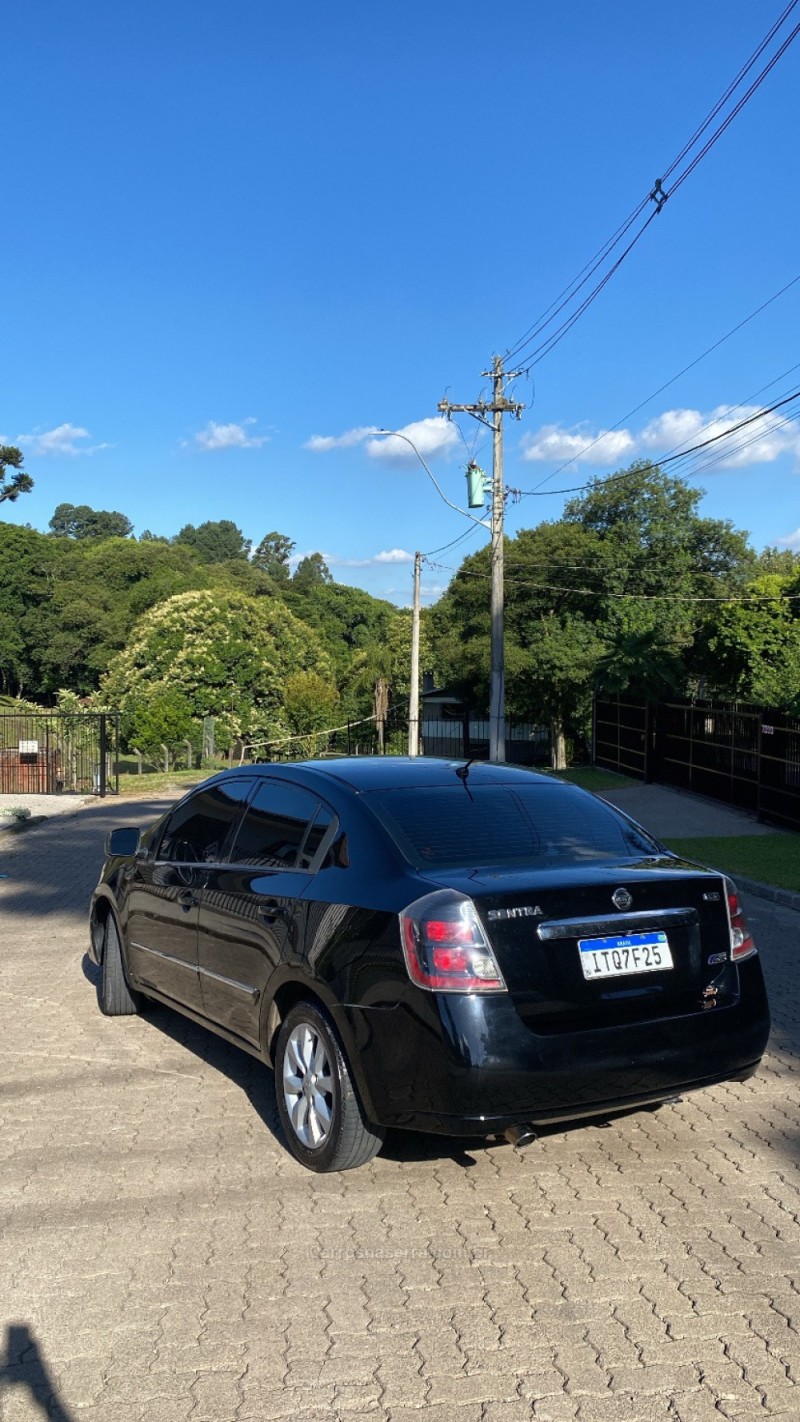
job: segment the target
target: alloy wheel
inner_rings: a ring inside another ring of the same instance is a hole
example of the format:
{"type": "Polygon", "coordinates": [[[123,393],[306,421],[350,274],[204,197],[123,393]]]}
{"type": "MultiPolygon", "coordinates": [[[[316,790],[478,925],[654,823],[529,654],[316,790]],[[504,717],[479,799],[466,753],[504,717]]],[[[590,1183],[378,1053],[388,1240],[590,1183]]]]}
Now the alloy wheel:
{"type": "Polygon", "coordinates": [[[299,1141],[308,1149],[318,1149],[326,1143],[332,1129],[334,1084],[331,1072],[331,1066],[326,1046],[319,1032],[307,1022],[300,1022],[292,1031],[286,1043],[282,1073],[284,1100],[290,1123],[299,1141]]]}

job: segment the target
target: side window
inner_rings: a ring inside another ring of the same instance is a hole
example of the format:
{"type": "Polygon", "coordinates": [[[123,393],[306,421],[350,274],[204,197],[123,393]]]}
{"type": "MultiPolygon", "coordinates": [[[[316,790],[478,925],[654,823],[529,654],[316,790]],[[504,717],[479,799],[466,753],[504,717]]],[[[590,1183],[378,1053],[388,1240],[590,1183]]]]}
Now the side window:
{"type": "Polygon", "coordinates": [[[300,787],[276,780],[267,780],[260,784],[238,832],[230,857],[234,864],[278,868],[301,867],[298,862],[298,853],[303,843],[309,823],[314,819],[319,803],[316,797],[300,787]]]}
{"type": "Polygon", "coordinates": [[[218,783],[194,795],[176,810],[167,823],[158,854],[159,859],[175,862],[206,863],[221,860],[252,787],[252,780],[243,778],[218,783]]]}
{"type": "MultiPolygon", "coordinates": [[[[320,803],[315,817],[310,826],[297,867],[308,868],[312,862],[335,817],[328,807],[320,803]]],[[[330,848],[321,867],[327,867],[333,861],[330,848]]]]}

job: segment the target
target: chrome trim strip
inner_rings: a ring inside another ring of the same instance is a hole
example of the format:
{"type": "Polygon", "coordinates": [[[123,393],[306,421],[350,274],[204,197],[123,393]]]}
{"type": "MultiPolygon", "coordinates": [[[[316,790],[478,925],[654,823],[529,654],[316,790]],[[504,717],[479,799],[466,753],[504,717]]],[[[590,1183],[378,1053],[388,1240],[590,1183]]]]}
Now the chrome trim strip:
{"type": "Polygon", "coordinates": [[[540,940],[556,940],[572,938],[584,935],[594,935],[605,936],[603,929],[609,934],[640,930],[645,924],[660,927],[670,925],[677,927],[697,923],[697,910],[693,908],[675,908],[621,913],[613,917],[606,915],[591,916],[581,919],[556,921],[540,923],[536,930],[540,940]]]}
{"type": "Polygon", "coordinates": [[[153,948],[133,940],[131,940],[129,946],[130,947],[151,955],[168,962],[176,966],[186,968],[196,973],[198,970],[198,965],[175,956],[153,948]]]}
{"type": "Polygon", "coordinates": [[[201,976],[207,977],[227,986],[235,989],[249,996],[252,1002],[256,1003],[260,996],[260,989],[247,985],[201,966],[199,966],[198,970],[201,976]]]}
{"type": "Polygon", "coordinates": [[[186,968],[201,975],[208,977],[248,995],[253,1003],[257,1002],[260,996],[260,989],[242,983],[195,964],[132,940],[130,947],[151,955],[176,966],[186,968]]]}

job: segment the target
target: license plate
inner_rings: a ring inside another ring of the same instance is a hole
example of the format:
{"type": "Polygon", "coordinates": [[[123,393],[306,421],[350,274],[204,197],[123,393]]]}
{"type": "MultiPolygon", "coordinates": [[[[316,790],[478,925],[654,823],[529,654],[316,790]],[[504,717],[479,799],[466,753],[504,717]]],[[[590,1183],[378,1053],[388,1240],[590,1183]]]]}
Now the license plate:
{"type": "Polygon", "coordinates": [[[673,968],[674,964],[666,933],[655,932],[579,940],[578,944],[584,978],[590,980],[659,971],[673,968]]]}

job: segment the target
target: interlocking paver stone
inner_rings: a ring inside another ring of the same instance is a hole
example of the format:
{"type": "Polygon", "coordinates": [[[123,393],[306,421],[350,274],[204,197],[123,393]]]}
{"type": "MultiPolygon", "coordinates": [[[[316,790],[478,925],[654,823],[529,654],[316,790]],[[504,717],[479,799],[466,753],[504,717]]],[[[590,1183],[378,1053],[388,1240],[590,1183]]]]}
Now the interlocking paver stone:
{"type": "Polygon", "coordinates": [[[601,1126],[545,1132],[529,1150],[392,1135],[383,1154],[364,1170],[335,1177],[312,1178],[290,1159],[280,1141],[272,1078],[259,1064],[156,1005],[140,1018],[110,1021],[97,1012],[94,971],[85,959],[86,907],[110,824],[150,819],[156,809],[106,803],[0,840],[0,1009],[0,1128],[2,1132],[0,1292],[0,1417],[3,1422],[35,1422],[49,1397],[69,1422],[410,1422],[717,1422],[800,1416],[800,1089],[800,915],[761,899],[748,905],[771,986],[775,1023],[768,1061],[752,1083],[719,1087],[654,1113],[642,1111],[601,1126]]]}

